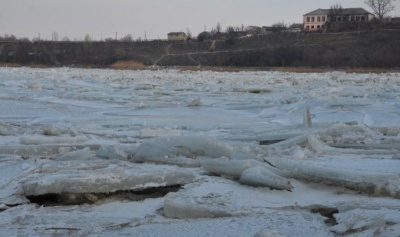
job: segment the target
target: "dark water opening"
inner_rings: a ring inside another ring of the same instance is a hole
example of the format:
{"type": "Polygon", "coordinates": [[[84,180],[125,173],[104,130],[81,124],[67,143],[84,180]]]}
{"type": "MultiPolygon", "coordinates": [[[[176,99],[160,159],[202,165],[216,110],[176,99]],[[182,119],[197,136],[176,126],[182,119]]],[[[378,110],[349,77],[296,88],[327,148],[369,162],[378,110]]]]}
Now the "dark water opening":
{"type": "Polygon", "coordinates": [[[121,201],[140,201],[144,200],[148,198],[157,198],[162,197],[171,192],[176,192],[180,190],[182,186],[180,185],[172,185],[174,186],[157,187],[134,191],[130,190],[122,190],[110,193],[60,193],[58,194],[52,193],[34,196],[27,196],[27,198],[30,202],[35,203],[42,206],[52,206],[69,205],[92,204],[110,199],[121,201]]]}

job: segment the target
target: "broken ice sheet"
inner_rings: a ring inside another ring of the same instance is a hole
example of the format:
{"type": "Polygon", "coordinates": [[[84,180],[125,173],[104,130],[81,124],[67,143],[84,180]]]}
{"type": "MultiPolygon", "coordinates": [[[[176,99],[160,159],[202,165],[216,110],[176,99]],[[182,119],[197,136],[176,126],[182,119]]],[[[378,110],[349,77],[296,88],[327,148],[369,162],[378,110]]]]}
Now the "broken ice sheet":
{"type": "Polygon", "coordinates": [[[32,161],[26,161],[18,157],[1,157],[0,160],[0,204],[10,205],[10,206],[28,202],[28,201],[21,193],[20,185],[20,181],[26,177],[31,173],[38,168],[38,164],[32,161]]]}
{"type": "Polygon", "coordinates": [[[372,170],[371,171],[365,170],[357,170],[355,166],[354,168],[349,170],[341,167],[329,166],[329,163],[325,162],[315,163],[308,161],[293,160],[280,157],[269,157],[268,160],[270,162],[279,169],[286,173],[289,177],[314,182],[318,182],[332,185],[345,187],[365,193],[380,196],[387,196],[400,199],[400,178],[398,174],[377,172],[372,170]]]}
{"type": "Polygon", "coordinates": [[[103,158],[112,159],[123,160],[127,160],[128,155],[127,154],[126,152],[120,149],[115,147],[107,146],[104,145],[100,147],[100,149],[96,152],[96,156],[103,158]]]}
{"type": "Polygon", "coordinates": [[[259,161],[250,159],[246,160],[230,160],[222,158],[218,159],[200,158],[199,160],[201,165],[203,169],[209,173],[236,179],[243,184],[254,186],[262,186],[271,188],[275,189],[286,190],[290,190],[292,187],[289,180],[284,177],[285,173],[271,166],[265,162],[264,163],[259,161]]]}
{"type": "MultiPolygon", "coordinates": [[[[368,209],[355,208],[355,209],[343,212],[340,212],[334,215],[338,224],[330,228],[332,231],[338,234],[344,234],[358,232],[362,232],[363,230],[370,229],[376,230],[382,227],[387,227],[400,224],[400,209],[388,209],[384,208],[368,209]]],[[[384,234],[386,228],[383,228],[382,232],[382,236],[386,236],[384,234]]]]}
{"type": "Polygon", "coordinates": [[[77,161],[54,162],[48,163],[47,166],[43,166],[42,170],[24,179],[22,187],[25,196],[66,193],[106,193],[127,190],[142,190],[147,188],[180,185],[193,182],[195,177],[191,171],[185,170],[170,166],[140,165],[122,161],[93,160],[85,161],[77,161]]]}
{"type": "Polygon", "coordinates": [[[171,157],[182,156],[190,158],[205,157],[215,158],[224,157],[232,159],[250,159],[261,160],[261,159],[249,153],[246,153],[234,148],[227,144],[221,142],[215,138],[202,136],[180,136],[176,137],[160,137],[143,142],[132,156],[132,160],[145,162],[148,157],[171,157]]]}
{"type": "Polygon", "coordinates": [[[88,140],[85,136],[67,137],[57,137],[37,136],[27,136],[20,138],[21,145],[22,144],[27,145],[32,145],[51,144],[80,144],[87,141],[88,140]]]}
{"type": "Polygon", "coordinates": [[[147,156],[148,157],[166,157],[183,156],[187,157],[194,158],[201,156],[216,157],[230,157],[232,149],[213,138],[209,137],[197,137],[181,136],[179,137],[161,137],[150,140],[143,143],[139,146],[136,152],[133,156],[135,158],[141,158],[145,160],[147,156]]]}

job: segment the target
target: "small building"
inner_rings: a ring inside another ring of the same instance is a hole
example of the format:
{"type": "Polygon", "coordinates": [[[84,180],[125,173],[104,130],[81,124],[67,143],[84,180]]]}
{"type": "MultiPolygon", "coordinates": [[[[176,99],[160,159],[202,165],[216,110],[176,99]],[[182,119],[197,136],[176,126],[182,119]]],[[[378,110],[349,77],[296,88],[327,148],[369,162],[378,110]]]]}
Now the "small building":
{"type": "Polygon", "coordinates": [[[288,32],[291,33],[297,33],[302,32],[304,27],[303,24],[299,23],[295,23],[291,25],[290,25],[288,29],[288,32]]]}
{"type": "Polygon", "coordinates": [[[238,38],[246,36],[248,34],[244,31],[234,31],[230,32],[227,34],[229,38],[230,37],[238,38]]]}
{"type": "Polygon", "coordinates": [[[201,42],[205,41],[209,41],[213,39],[213,38],[212,34],[206,31],[203,31],[205,32],[201,32],[197,37],[197,40],[201,42]]]}
{"type": "Polygon", "coordinates": [[[374,17],[374,15],[362,8],[341,8],[333,10],[329,9],[318,9],[303,15],[303,29],[307,31],[317,31],[325,29],[327,22],[366,22],[371,21],[374,17]]]}
{"type": "Polygon", "coordinates": [[[247,26],[245,29],[246,34],[249,35],[260,35],[261,33],[261,28],[257,26],[247,26]]]}
{"type": "Polygon", "coordinates": [[[260,33],[262,35],[266,35],[271,34],[275,32],[274,27],[268,26],[263,26],[262,28],[261,26],[260,33]]]}
{"type": "Polygon", "coordinates": [[[168,33],[168,40],[171,41],[186,41],[188,37],[187,36],[184,32],[172,32],[168,33]]]}

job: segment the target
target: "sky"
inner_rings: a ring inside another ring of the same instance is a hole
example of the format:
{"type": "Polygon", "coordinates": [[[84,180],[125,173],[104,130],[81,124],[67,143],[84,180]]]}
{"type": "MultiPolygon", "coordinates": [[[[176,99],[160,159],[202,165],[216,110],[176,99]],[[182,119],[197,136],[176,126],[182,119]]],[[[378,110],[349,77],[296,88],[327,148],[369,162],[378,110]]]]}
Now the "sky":
{"type": "MultiPolygon", "coordinates": [[[[0,0],[0,35],[13,34],[19,38],[23,37],[47,39],[51,39],[52,33],[56,31],[59,39],[66,37],[72,40],[82,40],[87,35],[94,39],[99,40],[109,38],[120,38],[129,34],[135,39],[166,39],[169,32],[186,31],[189,29],[194,36],[205,30],[210,30],[220,22],[223,30],[228,26],[247,26],[251,25],[260,26],[269,26],[275,23],[283,22],[289,24],[302,22],[302,15],[318,8],[328,8],[335,4],[341,4],[343,8],[360,7],[370,11],[364,0],[347,0],[342,2],[335,0],[310,0],[306,1],[296,0],[0,0]]],[[[400,0],[396,0],[394,4],[396,9],[388,14],[394,16],[400,16],[400,0]]]]}

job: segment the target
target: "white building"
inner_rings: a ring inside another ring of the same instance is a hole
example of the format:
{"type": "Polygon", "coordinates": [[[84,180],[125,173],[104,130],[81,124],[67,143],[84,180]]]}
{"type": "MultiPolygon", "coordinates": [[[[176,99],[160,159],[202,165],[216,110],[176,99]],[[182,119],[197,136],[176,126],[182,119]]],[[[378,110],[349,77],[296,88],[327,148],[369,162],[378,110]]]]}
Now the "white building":
{"type": "Polygon", "coordinates": [[[362,22],[371,21],[374,17],[374,15],[362,8],[344,8],[342,9],[337,9],[333,10],[329,9],[318,9],[303,15],[303,22],[305,31],[314,31],[323,30],[326,26],[326,22],[362,22]]]}

